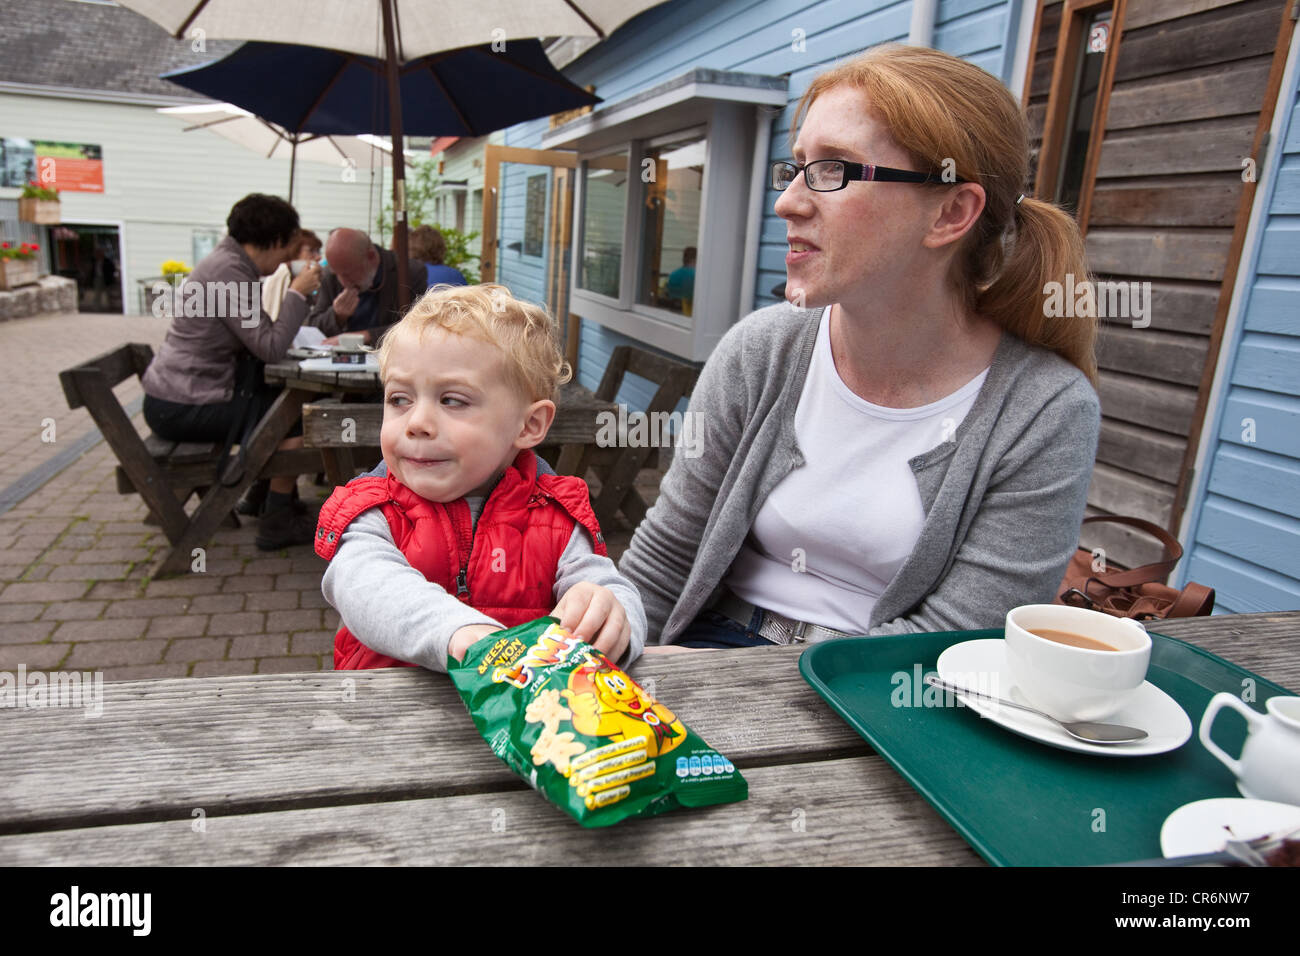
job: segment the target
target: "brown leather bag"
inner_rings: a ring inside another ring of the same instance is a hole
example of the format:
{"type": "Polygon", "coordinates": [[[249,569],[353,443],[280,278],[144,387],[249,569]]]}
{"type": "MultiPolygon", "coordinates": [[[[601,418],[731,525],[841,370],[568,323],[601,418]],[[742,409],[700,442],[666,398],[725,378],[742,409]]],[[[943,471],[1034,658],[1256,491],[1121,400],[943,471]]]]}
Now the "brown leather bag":
{"type": "Polygon", "coordinates": [[[1126,525],[1145,532],[1162,542],[1164,552],[1161,561],[1125,571],[1103,572],[1093,571],[1093,552],[1080,546],[1068,567],[1055,603],[1097,610],[1118,617],[1145,620],[1209,615],[1214,608],[1215,590],[1190,581],[1181,591],[1163,583],[1181,558],[1184,551],[1179,542],[1158,525],[1138,518],[1122,516],[1095,516],[1084,518],[1083,523],[1104,522],[1126,525]]]}

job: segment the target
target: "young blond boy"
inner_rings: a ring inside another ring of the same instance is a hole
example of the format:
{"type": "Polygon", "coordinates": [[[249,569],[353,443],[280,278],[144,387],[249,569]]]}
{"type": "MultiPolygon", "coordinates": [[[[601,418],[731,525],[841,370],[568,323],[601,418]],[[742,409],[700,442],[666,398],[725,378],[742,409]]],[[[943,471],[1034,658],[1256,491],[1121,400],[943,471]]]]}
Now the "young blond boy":
{"type": "Polygon", "coordinates": [[[472,643],[492,632],[549,614],[617,662],[631,663],[645,647],[646,621],[639,595],[609,559],[582,479],[539,472],[539,459],[532,449],[543,440],[555,416],[555,391],[571,374],[554,342],[554,323],[544,309],[514,299],[504,287],[490,285],[431,289],[385,337],[378,356],[385,403],[380,442],[387,474],[371,473],[336,489],[321,510],[315,550],[329,561],[322,592],[343,620],[334,645],[336,670],[407,665],[445,671],[449,652],[458,661],[472,643]]]}

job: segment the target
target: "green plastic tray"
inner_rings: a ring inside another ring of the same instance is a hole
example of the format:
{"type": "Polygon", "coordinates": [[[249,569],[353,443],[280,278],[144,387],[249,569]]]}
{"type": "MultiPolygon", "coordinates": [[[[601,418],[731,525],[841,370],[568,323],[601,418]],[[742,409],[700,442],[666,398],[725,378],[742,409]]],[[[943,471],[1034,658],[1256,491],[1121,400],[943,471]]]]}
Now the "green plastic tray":
{"type": "MultiPolygon", "coordinates": [[[[894,707],[891,696],[904,684],[893,676],[904,672],[912,681],[916,664],[928,675],[945,648],[963,641],[1004,637],[1001,629],[842,639],[814,645],[800,656],[800,671],[809,684],[962,835],[981,856],[994,865],[1031,866],[1107,864],[1162,856],[1158,834],[1166,817],[1179,806],[1199,799],[1240,796],[1231,773],[1201,746],[1195,730],[1213,694],[1224,691],[1240,695],[1252,680],[1255,698],[1252,706],[1261,712],[1267,699],[1291,692],[1193,645],[1154,632],[1148,680],[1175,699],[1193,721],[1193,736],[1176,751],[1148,757],[1103,757],[1060,750],[1013,734],[965,707],[923,706],[894,707]]],[[[1215,723],[1214,740],[1232,754],[1238,753],[1246,732],[1245,720],[1223,719],[1215,723]]]]}

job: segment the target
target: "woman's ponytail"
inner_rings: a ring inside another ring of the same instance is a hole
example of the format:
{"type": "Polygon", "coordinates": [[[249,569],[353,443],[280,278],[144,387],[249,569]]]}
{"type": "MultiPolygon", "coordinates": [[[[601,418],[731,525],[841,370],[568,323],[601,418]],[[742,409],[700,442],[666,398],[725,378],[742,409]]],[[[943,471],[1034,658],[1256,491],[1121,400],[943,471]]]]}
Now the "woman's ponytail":
{"type": "Polygon", "coordinates": [[[1083,239],[1075,221],[1058,206],[1026,196],[1014,208],[1015,228],[1005,251],[1001,268],[991,284],[978,293],[974,305],[979,313],[987,315],[1028,343],[1054,351],[1082,370],[1095,386],[1097,381],[1095,346],[1097,335],[1096,308],[1075,309],[1072,301],[1060,309],[1048,308],[1054,294],[1058,303],[1089,280],[1083,239]]]}

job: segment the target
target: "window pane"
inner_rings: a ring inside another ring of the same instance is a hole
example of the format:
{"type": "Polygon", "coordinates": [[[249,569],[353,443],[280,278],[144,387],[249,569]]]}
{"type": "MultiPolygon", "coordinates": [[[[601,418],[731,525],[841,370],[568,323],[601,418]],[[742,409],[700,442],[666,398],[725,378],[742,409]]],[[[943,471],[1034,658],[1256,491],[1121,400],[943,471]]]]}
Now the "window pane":
{"type": "Polygon", "coordinates": [[[646,205],[637,299],[640,303],[670,310],[689,316],[692,312],[702,187],[706,150],[706,136],[693,132],[677,140],[646,150],[641,167],[650,178],[646,185],[646,205]]]}
{"type": "Polygon", "coordinates": [[[624,223],[627,198],[627,154],[616,154],[589,161],[584,174],[583,225],[583,244],[579,287],[614,298],[619,298],[624,223]]]}
{"type": "Polygon", "coordinates": [[[547,174],[539,174],[528,177],[526,185],[526,201],[523,251],[525,255],[540,257],[543,253],[543,240],[545,228],[544,218],[546,206],[547,174]]]}
{"type": "Polygon", "coordinates": [[[1062,159],[1062,167],[1057,202],[1073,214],[1077,214],[1077,207],[1083,181],[1101,77],[1109,44],[1112,10],[1102,10],[1088,19],[1081,42],[1080,65],[1062,159]]]}

